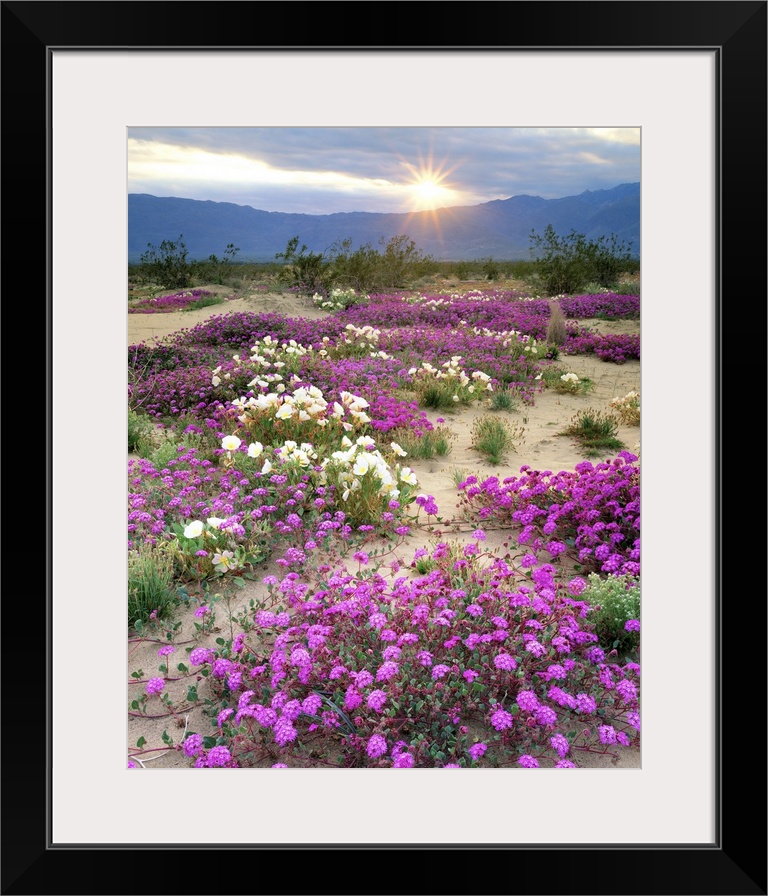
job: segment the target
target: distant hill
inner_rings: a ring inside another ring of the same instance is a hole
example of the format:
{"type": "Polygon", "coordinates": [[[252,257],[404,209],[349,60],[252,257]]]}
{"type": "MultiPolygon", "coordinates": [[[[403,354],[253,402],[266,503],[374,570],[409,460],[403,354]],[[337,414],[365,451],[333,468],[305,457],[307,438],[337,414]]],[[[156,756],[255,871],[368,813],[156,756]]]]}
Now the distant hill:
{"type": "Polygon", "coordinates": [[[632,255],[640,256],[640,183],[627,183],[606,190],[586,191],[579,195],[547,200],[535,196],[521,195],[472,206],[462,206],[405,214],[350,212],[316,215],[270,212],[230,203],[128,194],[128,261],[135,264],[150,244],[158,245],[164,240],[175,240],[182,234],[190,259],[202,259],[214,254],[221,257],[229,242],[238,247],[237,261],[272,261],[296,235],[312,252],[324,251],[339,240],[350,238],[354,248],[368,243],[377,248],[380,240],[406,233],[422,252],[440,260],[471,260],[488,257],[500,260],[530,259],[530,231],[541,233],[550,223],[558,234],[565,235],[574,230],[593,240],[614,234],[629,245],[632,255]]]}

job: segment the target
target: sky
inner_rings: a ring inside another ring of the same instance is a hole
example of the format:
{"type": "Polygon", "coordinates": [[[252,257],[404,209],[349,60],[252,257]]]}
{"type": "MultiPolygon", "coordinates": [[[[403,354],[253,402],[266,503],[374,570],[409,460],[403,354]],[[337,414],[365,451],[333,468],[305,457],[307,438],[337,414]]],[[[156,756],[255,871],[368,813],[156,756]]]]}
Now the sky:
{"type": "Polygon", "coordinates": [[[403,213],[455,206],[469,206],[520,195],[559,198],[641,181],[640,128],[424,128],[418,127],[222,128],[133,127],[128,129],[128,192],[231,203],[271,211],[318,215],[339,212],[403,213]]]}

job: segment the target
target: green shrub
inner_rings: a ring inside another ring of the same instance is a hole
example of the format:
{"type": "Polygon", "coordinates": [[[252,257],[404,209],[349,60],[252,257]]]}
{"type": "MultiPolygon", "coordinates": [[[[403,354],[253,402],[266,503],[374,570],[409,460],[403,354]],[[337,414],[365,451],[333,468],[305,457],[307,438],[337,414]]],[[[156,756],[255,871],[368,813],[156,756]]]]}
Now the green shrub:
{"type": "Polygon", "coordinates": [[[298,235],[290,239],[283,253],[276,253],[275,259],[284,261],[283,277],[289,286],[306,295],[312,296],[316,293],[326,294],[330,291],[334,278],[330,259],[322,252],[311,252],[303,243],[300,248],[298,235]]]}
{"type": "Polygon", "coordinates": [[[163,240],[158,247],[150,243],[146,251],[140,256],[139,275],[142,281],[155,283],[164,288],[177,289],[184,289],[192,284],[193,265],[187,260],[188,251],[181,234],[177,241],[163,240]]]}
{"type": "Polygon", "coordinates": [[[600,237],[596,240],[587,240],[586,236],[573,230],[567,235],[559,235],[549,223],[541,236],[532,230],[530,236],[530,249],[535,265],[535,279],[549,295],[573,294],[592,280],[604,287],[616,281],[621,273],[626,270],[631,259],[628,244],[621,242],[615,234],[600,237]]]}
{"type": "Polygon", "coordinates": [[[616,649],[622,654],[637,652],[639,645],[639,632],[626,630],[624,626],[627,621],[640,619],[641,590],[639,578],[630,575],[620,576],[609,575],[603,578],[595,572],[588,575],[588,586],[580,597],[592,606],[588,619],[595,627],[595,633],[598,637],[600,646],[607,650],[616,649]]]}

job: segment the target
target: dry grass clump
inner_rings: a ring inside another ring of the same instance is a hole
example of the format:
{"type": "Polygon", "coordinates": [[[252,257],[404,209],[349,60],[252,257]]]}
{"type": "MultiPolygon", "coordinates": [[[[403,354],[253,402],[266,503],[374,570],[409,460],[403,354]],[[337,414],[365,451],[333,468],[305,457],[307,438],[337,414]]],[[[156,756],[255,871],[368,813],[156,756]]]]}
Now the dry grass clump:
{"type": "Polygon", "coordinates": [[[548,345],[553,345],[560,346],[566,343],[567,337],[566,321],[559,303],[555,299],[549,302],[550,308],[550,317],[546,334],[546,341],[548,345]]]}

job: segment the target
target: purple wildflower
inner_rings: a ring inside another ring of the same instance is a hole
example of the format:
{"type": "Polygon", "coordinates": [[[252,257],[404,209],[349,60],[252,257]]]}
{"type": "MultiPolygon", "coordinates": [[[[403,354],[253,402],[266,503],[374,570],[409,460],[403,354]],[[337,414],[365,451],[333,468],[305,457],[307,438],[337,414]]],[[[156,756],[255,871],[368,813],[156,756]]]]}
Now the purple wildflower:
{"type": "Polygon", "coordinates": [[[146,693],[150,696],[157,694],[163,691],[165,684],[164,679],[157,677],[152,677],[146,684],[146,693]]]}
{"type": "Polygon", "coordinates": [[[215,746],[208,751],[207,762],[209,767],[224,767],[231,759],[231,754],[229,750],[226,746],[221,745],[215,746]]]}
{"type": "Polygon", "coordinates": [[[486,753],[487,749],[487,744],[480,742],[474,744],[470,747],[468,751],[473,761],[477,761],[486,753]]]}
{"type": "Polygon", "coordinates": [[[385,737],[379,734],[373,734],[369,740],[367,746],[366,751],[369,757],[373,758],[377,758],[385,754],[387,750],[387,745],[385,737]]]}

